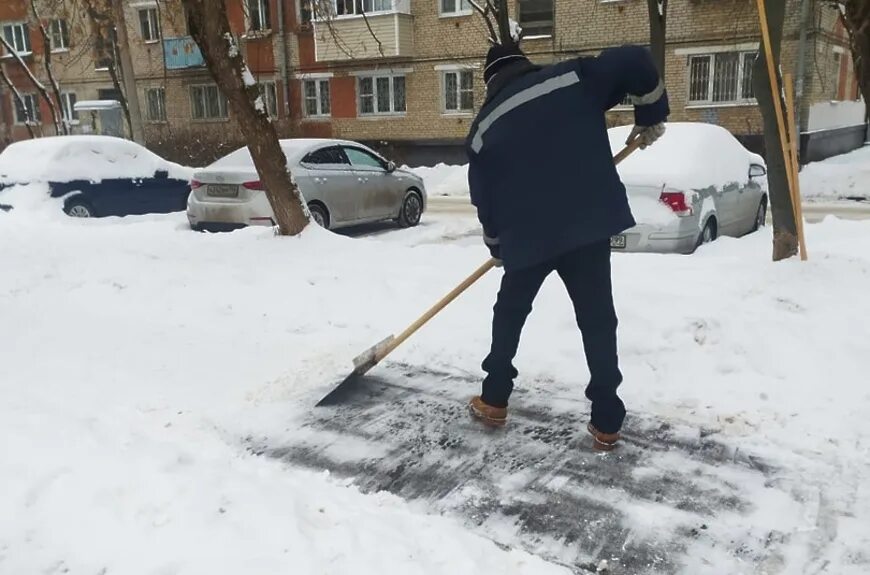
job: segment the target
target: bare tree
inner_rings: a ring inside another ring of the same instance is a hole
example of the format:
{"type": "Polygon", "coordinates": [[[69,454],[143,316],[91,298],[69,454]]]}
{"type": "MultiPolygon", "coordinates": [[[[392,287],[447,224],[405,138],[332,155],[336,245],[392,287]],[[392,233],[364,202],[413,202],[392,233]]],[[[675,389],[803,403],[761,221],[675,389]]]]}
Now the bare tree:
{"type": "Polygon", "coordinates": [[[763,121],[770,204],[773,223],[773,260],[777,261],[797,255],[799,245],[794,208],[790,192],[790,182],[787,159],[784,155],[784,116],[781,112],[786,109],[782,96],[782,77],[780,71],[780,58],[785,12],[786,0],[758,0],[762,21],[769,30],[770,49],[772,57],[772,64],[768,61],[765,46],[760,51],[753,68],[753,86],[763,121]],[[773,81],[769,72],[772,68],[774,73],[773,81]]]}
{"type": "Polygon", "coordinates": [[[656,66],[661,77],[664,78],[665,66],[666,29],[667,11],[668,0],[647,0],[649,18],[650,40],[650,49],[656,66]]]}
{"type": "Polygon", "coordinates": [[[227,99],[232,113],[237,119],[277,222],[280,235],[298,235],[309,222],[309,214],[301,194],[288,169],[286,158],[280,146],[275,128],[269,116],[258,87],[246,64],[235,37],[231,34],[224,0],[183,0],[192,35],[199,46],[210,73],[227,99]]]}
{"type": "Polygon", "coordinates": [[[30,110],[26,106],[24,99],[18,90],[11,81],[6,73],[4,65],[0,62],[0,78],[9,89],[19,107],[23,110],[26,117],[25,125],[31,138],[35,138],[36,135],[33,129],[33,124],[35,120],[30,110]]]}
{"type": "Polygon", "coordinates": [[[56,132],[60,132],[58,111],[55,103],[50,96],[44,84],[39,81],[12,45],[7,41],[5,37],[0,36],[0,43],[2,43],[8,53],[12,55],[14,59],[24,71],[33,85],[48,105],[52,115],[53,122],[55,126],[56,132]]]}
{"type": "Polygon", "coordinates": [[[865,120],[870,120],[870,0],[831,0],[839,8],[842,21],[848,33],[854,68],[860,91],[865,103],[865,120]]]}
{"type": "MultiPolygon", "coordinates": [[[[52,87],[54,97],[56,102],[62,105],[62,99],[59,85],[53,72],[51,57],[53,48],[50,37],[42,20],[38,9],[36,0],[30,0],[31,8],[33,13],[34,19],[38,24],[44,48],[43,63],[46,74],[52,87]]],[[[55,115],[55,128],[57,133],[69,134],[70,130],[69,119],[63,113],[61,109],[61,118],[59,123],[55,115]]],[[[72,115],[72,109],[68,112],[72,115]]]]}
{"type": "Polygon", "coordinates": [[[520,41],[520,30],[512,30],[507,0],[469,0],[472,6],[481,16],[484,20],[490,35],[489,40],[491,44],[514,44],[520,41]]]}

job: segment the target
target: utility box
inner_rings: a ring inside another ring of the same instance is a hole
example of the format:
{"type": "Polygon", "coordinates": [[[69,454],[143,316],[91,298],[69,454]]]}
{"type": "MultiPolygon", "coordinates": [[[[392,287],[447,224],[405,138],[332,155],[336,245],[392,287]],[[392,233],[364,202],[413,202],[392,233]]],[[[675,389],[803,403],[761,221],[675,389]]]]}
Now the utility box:
{"type": "Polygon", "coordinates": [[[113,100],[92,100],[75,102],[74,109],[78,114],[79,122],[74,131],[80,134],[88,134],[124,137],[123,114],[120,102],[113,100]]]}

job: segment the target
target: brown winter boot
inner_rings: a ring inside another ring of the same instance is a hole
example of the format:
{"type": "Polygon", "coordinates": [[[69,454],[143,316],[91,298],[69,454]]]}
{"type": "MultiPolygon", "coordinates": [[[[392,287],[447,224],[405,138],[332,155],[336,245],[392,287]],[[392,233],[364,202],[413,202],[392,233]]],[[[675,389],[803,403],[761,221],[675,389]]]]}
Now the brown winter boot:
{"type": "Polygon", "coordinates": [[[603,433],[596,429],[591,422],[587,425],[587,430],[593,437],[593,449],[597,451],[609,452],[617,447],[617,443],[620,438],[619,433],[603,433]]]}
{"type": "Polygon", "coordinates": [[[505,425],[507,416],[507,408],[494,407],[487,404],[482,400],[480,396],[475,396],[469,402],[468,407],[471,415],[486,424],[492,426],[500,427],[505,425]]]}

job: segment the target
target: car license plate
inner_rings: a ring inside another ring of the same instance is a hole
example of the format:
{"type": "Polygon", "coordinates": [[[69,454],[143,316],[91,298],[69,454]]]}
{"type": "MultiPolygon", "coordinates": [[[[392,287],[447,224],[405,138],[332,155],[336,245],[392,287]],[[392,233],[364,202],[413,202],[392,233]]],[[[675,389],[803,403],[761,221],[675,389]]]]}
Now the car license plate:
{"type": "Polygon", "coordinates": [[[231,197],[238,197],[238,186],[226,184],[209,184],[207,188],[207,195],[214,197],[222,197],[226,198],[231,197]]]}
{"type": "Polygon", "coordinates": [[[626,246],[626,236],[622,234],[611,237],[610,242],[610,247],[613,248],[624,249],[626,246]]]}

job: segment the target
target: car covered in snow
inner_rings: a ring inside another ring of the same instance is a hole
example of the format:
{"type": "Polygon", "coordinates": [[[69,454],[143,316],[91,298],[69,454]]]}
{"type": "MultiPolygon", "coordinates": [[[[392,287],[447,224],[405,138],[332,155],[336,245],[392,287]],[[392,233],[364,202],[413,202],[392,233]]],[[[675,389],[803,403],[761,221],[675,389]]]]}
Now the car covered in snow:
{"type": "MultiPolygon", "coordinates": [[[[359,143],[335,139],[292,138],[279,140],[290,170],[310,211],[313,220],[326,229],[334,229],[351,225],[391,220],[403,227],[417,226],[427,205],[427,193],[422,179],[409,171],[397,168],[395,163],[384,158],[373,150],[359,143]]],[[[194,229],[218,231],[251,225],[274,225],[274,215],[247,147],[242,147],[194,173],[187,209],[190,226],[194,229]]]]}
{"type": "MultiPolygon", "coordinates": [[[[636,151],[616,167],[625,186],[630,204],[637,226],[611,238],[611,248],[615,251],[672,253],[692,253],[701,245],[722,236],[739,237],[755,231],[765,224],[768,202],[766,187],[766,166],[763,157],[749,151],[726,129],[710,123],[668,123],[666,133],[650,147],[636,151]]],[[[631,130],[631,125],[608,129],[610,143],[614,154],[622,148],[631,130]]]]}
{"type": "Polygon", "coordinates": [[[186,206],[192,169],[167,161],[139,144],[122,138],[98,135],[72,135],[44,137],[12,143],[0,153],[0,204],[4,204],[2,190],[14,186],[32,186],[34,193],[44,193],[46,185],[50,196],[62,199],[64,211],[72,217],[122,216],[151,213],[166,213],[183,211],[186,206]]]}

